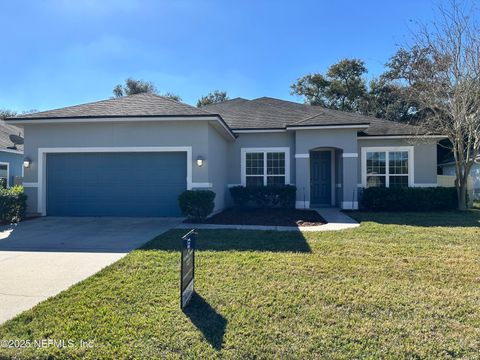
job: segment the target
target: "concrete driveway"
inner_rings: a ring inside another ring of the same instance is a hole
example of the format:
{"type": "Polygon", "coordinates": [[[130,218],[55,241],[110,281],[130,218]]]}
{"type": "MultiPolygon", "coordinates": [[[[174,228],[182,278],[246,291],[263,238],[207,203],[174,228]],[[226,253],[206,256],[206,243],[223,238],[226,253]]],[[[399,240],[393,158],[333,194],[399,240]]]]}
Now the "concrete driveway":
{"type": "Polygon", "coordinates": [[[47,298],[55,295],[123,257],[130,251],[180,223],[181,219],[155,218],[70,218],[46,217],[25,221],[15,226],[0,226],[0,324],[47,298]]]}

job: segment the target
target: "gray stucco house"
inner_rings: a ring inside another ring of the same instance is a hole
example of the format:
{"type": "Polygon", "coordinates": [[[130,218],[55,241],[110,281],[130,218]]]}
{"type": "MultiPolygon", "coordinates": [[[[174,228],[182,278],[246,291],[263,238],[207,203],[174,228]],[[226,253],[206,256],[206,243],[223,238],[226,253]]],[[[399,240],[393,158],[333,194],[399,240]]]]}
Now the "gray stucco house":
{"type": "Polygon", "coordinates": [[[20,182],[23,175],[23,144],[16,144],[12,142],[11,137],[13,135],[20,139],[23,139],[23,130],[20,128],[6,123],[2,120],[0,120],[0,178],[5,179],[7,187],[15,184],[15,178],[20,182]]]}
{"type": "Polygon", "coordinates": [[[239,185],[293,184],[298,187],[296,207],[336,206],[346,209],[357,209],[359,188],[370,186],[437,186],[437,166],[436,143],[442,137],[432,136],[419,138],[415,127],[369,117],[265,97],[252,100],[238,98],[201,108],[197,108],[152,94],[141,94],[25,115],[7,121],[25,128],[25,156],[31,163],[25,170],[24,185],[27,191],[29,211],[48,215],[93,216],[179,216],[177,197],[184,189],[212,189],[216,194],[215,211],[230,205],[228,187],[239,185]]]}

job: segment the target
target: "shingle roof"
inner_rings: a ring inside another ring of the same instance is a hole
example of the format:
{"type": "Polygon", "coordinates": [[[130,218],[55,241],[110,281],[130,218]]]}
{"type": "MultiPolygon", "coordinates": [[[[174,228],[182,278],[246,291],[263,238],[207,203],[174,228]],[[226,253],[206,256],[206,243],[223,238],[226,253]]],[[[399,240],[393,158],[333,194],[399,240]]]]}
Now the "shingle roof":
{"type": "Polygon", "coordinates": [[[359,133],[360,136],[389,136],[412,135],[419,135],[426,134],[428,133],[423,131],[420,127],[402,123],[381,119],[373,117],[370,117],[370,126],[366,129],[359,133]]]}
{"type": "Polygon", "coordinates": [[[277,99],[266,97],[262,97],[257,99],[238,102],[224,102],[205,106],[204,109],[220,114],[232,129],[248,129],[277,128],[283,129],[289,126],[309,126],[313,125],[317,126],[336,125],[350,125],[369,124],[368,118],[360,115],[338,111],[277,99]]]}
{"type": "Polygon", "coordinates": [[[395,135],[415,135],[420,133],[418,127],[354,113],[335,110],[267,97],[263,97],[253,100],[247,100],[238,98],[216,104],[206,105],[203,109],[220,115],[233,130],[247,129],[283,129],[288,127],[305,126],[353,125],[369,125],[369,127],[360,133],[364,136],[395,135]]]}
{"type": "Polygon", "coordinates": [[[147,116],[201,116],[210,115],[207,111],[168,98],[153,94],[144,93],[105,100],[46,111],[33,113],[17,117],[14,119],[35,119],[70,118],[93,117],[124,117],[147,116]]]}
{"type": "Polygon", "coordinates": [[[277,106],[273,106],[270,102],[263,100],[266,98],[254,99],[256,100],[235,99],[221,103],[213,104],[201,107],[211,113],[219,114],[232,129],[251,129],[274,128],[284,128],[289,124],[297,121],[306,115],[305,111],[298,111],[293,108],[287,109],[277,106]]]}
{"type": "Polygon", "coordinates": [[[19,120],[77,118],[169,116],[207,116],[218,115],[232,130],[249,129],[285,129],[289,127],[343,125],[368,125],[370,126],[359,134],[365,136],[394,135],[414,135],[420,133],[417,127],[353,113],[340,111],[267,97],[263,97],[251,100],[240,98],[231,99],[220,103],[207,105],[201,108],[194,107],[171,99],[154,94],[138,94],[56,109],[23,115],[12,119],[19,120]]]}
{"type": "MultiPolygon", "coordinates": [[[[23,129],[20,128],[6,123],[2,120],[0,120],[0,149],[14,148],[13,147],[14,145],[10,139],[10,135],[18,135],[22,137],[23,139],[23,129]]],[[[17,150],[22,151],[23,151],[23,143],[22,145],[18,145],[16,146],[17,150]]]]}

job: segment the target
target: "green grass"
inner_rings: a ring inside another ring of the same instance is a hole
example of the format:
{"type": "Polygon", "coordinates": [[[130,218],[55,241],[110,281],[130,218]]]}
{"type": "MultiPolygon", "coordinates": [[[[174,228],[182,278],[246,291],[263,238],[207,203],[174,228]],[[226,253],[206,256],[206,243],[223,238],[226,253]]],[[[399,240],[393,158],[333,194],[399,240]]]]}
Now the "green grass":
{"type": "Polygon", "coordinates": [[[338,232],[312,233],[288,233],[245,231],[201,231],[197,256],[196,288],[198,295],[185,313],[179,309],[179,236],[185,231],[171,231],[97,274],[0,326],[0,339],[37,339],[92,340],[93,348],[0,349],[0,358],[136,358],[141,359],[166,358],[324,358],[328,359],[441,358],[479,358],[480,351],[480,210],[462,213],[418,214],[352,213],[363,224],[360,228],[338,232]]]}

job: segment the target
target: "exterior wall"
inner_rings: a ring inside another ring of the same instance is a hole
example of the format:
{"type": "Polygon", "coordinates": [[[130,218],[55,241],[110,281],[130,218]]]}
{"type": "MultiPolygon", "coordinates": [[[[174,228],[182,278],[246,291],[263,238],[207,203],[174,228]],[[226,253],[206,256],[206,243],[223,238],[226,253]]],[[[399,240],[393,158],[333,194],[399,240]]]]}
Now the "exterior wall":
{"type": "Polygon", "coordinates": [[[342,166],[337,168],[338,173],[335,182],[341,184],[339,190],[335,190],[336,196],[336,203],[343,208],[351,209],[358,207],[357,196],[357,163],[358,159],[357,148],[357,129],[326,129],[324,130],[302,130],[296,131],[296,171],[297,199],[297,207],[304,207],[303,198],[310,199],[310,161],[309,157],[310,151],[319,148],[331,148],[336,149],[336,164],[342,166]]]}
{"type": "Polygon", "coordinates": [[[357,139],[357,129],[327,129],[253,133],[240,133],[235,141],[226,140],[217,130],[206,121],[185,121],[153,122],[146,121],[55,124],[29,124],[24,126],[25,140],[25,155],[18,155],[20,172],[24,156],[32,160],[30,168],[25,169],[24,182],[28,199],[28,212],[37,212],[38,198],[38,183],[44,179],[38,179],[38,148],[70,147],[191,147],[192,184],[193,189],[210,188],[216,193],[215,212],[231,204],[227,186],[241,184],[241,148],[263,148],[284,147],[290,149],[290,183],[297,185],[297,207],[309,207],[310,191],[310,151],[318,149],[334,149],[333,162],[335,166],[332,192],[335,198],[335,205],[348,209],[358,208],[358,184],[362,184],[361,147],[414,146],[414,183],[419,186],[427,186],[436,183],[436,141],[411,143],[406,140],[396,139],[388,140],[369,140],[357,139]],[[201,156],[206,160],[202,168],[196,165],[197,156],[201,156]]]}
{"type": "Polygon", "coordinates": [[[14,185],[14,177],[22,177],[23,163],[24,155],[22,154],[7,152],[0,150],[0,162],[9,164],[9,185],[12,186],[14,185]]]}
{"type": "Polygon", "coordinates": [[[208,139],[209,127],[208,122],[188,121],[164,122],[139,122],[122,122],[116,123],[110,122],[59,124],[33,124],[25,125],[24,130],[25,141],[24,154],[32,160],[30,168],[25,169],[24,182],[28,199],[28,212],[37,212],[38,172],[38,148],[69,147],[161,147],[186,146],[192,147],[192,183],[209,183],[208,165],[198,167],[195,160],[200,155],[208,159],[209,155],[208,139]]]}
{"type": "Polygon", "coordinates": [[[208,133],[208,157],[205,162],[205,166],[207,166],[209,177],[209,181],[212,185],[211,190],[216,193],[214,211],[218,211],[222,209],[226,206],[226,201],[228,188],[227,183],[228,164],[227,159],[227,154],[229,142],[225,139],[213,128],[209,126],[208,133]]]}
{"type": "Polygon", "coordinates": [[[362,165],[363,161],[361,147],[388,147],[413,146],[414,158],[414,175],[413,180],[414,186],[436,186],[437,182],[437,143],[435,140],[421,139],[413,141],[406,139],[358,139],[358,149],[357,151],[359,155],[358,168],[358,184],[361,188],[362,180],[362,165]]]}
{"type": "Polygon", "coordinates": [[[272,133],[240,133],[234,143],[231,144],[228,149],[228,182],[229,186],[241,184],[241,148],[258,148],[281,147],[290,147],[290,183],[295,185],[296,178],[294,168],[295,160],[294,156],[295,152],[295,137],[293,132],[274,132],[272,133]]]}

